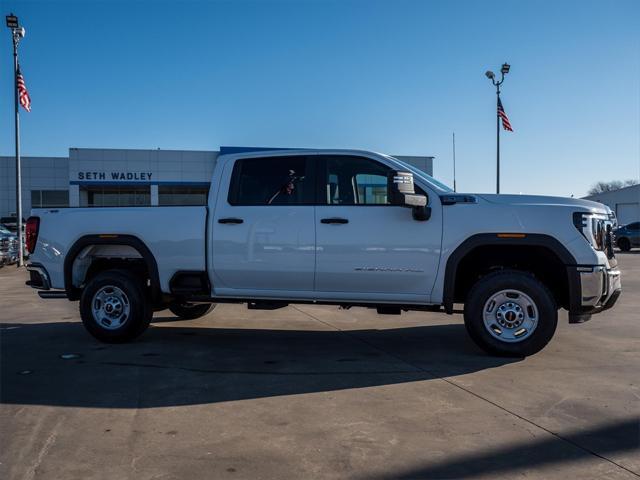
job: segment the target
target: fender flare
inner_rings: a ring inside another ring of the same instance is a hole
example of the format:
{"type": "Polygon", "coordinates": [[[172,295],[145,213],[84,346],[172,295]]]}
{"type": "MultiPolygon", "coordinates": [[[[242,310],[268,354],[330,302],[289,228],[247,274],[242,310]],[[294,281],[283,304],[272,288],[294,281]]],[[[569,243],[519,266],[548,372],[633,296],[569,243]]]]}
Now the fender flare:
{"type": "MultiPolygon", "coordinates": [[[[502,236],[498,233],[483,233],[473,235],[461,243],[449,256],[446,264],[443,289],[443,303],[445,312],[449,314],[453,313],[453,308],[457,269],[463,258],[475,249],[482,246],[538,246],[547,248],[555,254],[566,267],[575,266],[577,262],[574,257],[560,241],[553,237],[545,234],[531,234],[525,233],[523,237],[509,236],[502,236]]],[[[567,270],[570,298],[574,298],[574,291],[580,292],[580,279],[574,269],[568,268],[567,270]]]]}
{"type": "Polygon", "coordinates": [[[78,300],[80,297],[80,290],[74,287],[72,280],[73,264],[77,256],[85,247],[93,245],[124,245],[131,246],[139,252],[143,259],[149,272],[152,292],[152,300],[155,301],[160,297],[161,293],[158,269],[155,258],[152,253],[143,241],[133,235],[104,233],[100,234],[86,235],[79,238],[68,251],[65,257],[64,264],[64,286],[69,300],[78,300]]]}

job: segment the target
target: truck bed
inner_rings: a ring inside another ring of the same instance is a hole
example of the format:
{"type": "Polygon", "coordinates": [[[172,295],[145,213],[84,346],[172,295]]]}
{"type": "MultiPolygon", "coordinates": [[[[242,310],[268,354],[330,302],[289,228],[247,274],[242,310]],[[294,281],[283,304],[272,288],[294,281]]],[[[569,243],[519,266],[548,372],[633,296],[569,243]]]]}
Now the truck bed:
{"type": "Polygon", "coordinates": [[[165,292],[169,292],[169,281],[175,272],[180,270],[201,271],[206,270],[205,257],[205,237],[207,206],[172,206],[170,207],[121,207],[85,208],[33,209],[32,214],[40,217],[39,240],[33,258],[45,260],[53,289],[64,289],[64,258],[71,247],[82,237],[93,235],[133,235],[140,239],[149,249],[158,262],[158,270],[161,289],[165,292]]]}

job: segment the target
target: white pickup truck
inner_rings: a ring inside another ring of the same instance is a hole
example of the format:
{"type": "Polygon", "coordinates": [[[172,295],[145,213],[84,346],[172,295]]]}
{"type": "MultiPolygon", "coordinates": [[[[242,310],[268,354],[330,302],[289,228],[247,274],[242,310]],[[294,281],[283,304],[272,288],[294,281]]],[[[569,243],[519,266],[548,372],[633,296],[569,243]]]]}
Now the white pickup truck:
{"type": "Polygon", "coordinates": [[[205,315],[217,302],[247,303],[251,309],[276,309],[295,302],[376,308],[381,314],[398,314],[409,309],[454,313],[454,303],[464,304],[464,319],[470,337],[484,350],[494,355],[527,356],[542,350],[555,333],[559,308],[568,309],[570,323],[579,323],[614,305],[622,290],[611,238],[615,218],[606,205],[583,200],[523,195],[459,194],[426,174],[394,158],[377,153],[348,150],[285,150],[223,155],[218,158],[211,181],[207,206],[35,209],[27,223],[26,236],[30,258],[28,284],[39,290],[42,298],[63,297],[79,302],[81,320],[92,335],[105,342],[122,342],[134,339],[148,328],[153,312],[168,308],[180,318],[191,319],[205,315]]]}

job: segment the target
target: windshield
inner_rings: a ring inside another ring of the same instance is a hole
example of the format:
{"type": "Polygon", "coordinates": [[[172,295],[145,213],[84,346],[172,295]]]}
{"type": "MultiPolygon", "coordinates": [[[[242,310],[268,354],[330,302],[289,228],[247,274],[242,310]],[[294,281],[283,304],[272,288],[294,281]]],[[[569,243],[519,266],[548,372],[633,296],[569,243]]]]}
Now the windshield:
{"type": "Polygon", "coordinates": [[[13,233],[9,230],[3,226],[1,224],[0,227],[0,233],[5,234],[9,234],[13,235],[13,233]]]}
{"type": "Polygon", "coordinates": [[[392,160],[401,164],[416,176],[421,178],[428,183],[443,191],[448,192],[453,192],[453,189],[432,177],[425,172],[403,161],[391,156],[385,155],[387,157],[392,160]]]}

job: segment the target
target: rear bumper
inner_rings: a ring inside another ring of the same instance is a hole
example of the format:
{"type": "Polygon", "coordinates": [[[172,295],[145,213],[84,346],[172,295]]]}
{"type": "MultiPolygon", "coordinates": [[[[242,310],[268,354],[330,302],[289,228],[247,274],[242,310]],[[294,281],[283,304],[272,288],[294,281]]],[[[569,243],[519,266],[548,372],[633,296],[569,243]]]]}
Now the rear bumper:
{"type": "Polygon", "coordinates": [[[604,266],[580,266],[571,268],[570,275],[573,279],[572,298],[571,307],[569,311],[569,323],[581,323],[590,319],[591,315],[610,309],[615,305],[622,291],[620,270],[614,269],[608,269],[604,266]]]}
{"type": "Polygon", "coordinates": [[[45,268],[41,264],[33,263],[26,266],[26,268],[29,273],[30,279],[25,283],[29,286],[36,289],[43,290],[51,290],[51,284],[49,275],[45,268]]]}

